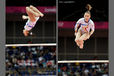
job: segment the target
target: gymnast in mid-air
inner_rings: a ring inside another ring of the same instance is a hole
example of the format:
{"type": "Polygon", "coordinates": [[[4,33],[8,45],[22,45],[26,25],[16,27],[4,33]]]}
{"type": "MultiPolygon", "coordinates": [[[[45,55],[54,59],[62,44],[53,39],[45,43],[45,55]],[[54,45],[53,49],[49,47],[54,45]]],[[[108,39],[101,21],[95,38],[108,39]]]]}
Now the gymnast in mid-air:
{"type": "Polygon", "coordinates": [[[95,26],[93,21],[89,18],[91,18],[91,12],[90,11],[92,8],[90,4],[87,4],[86,9],[88,10],[84,13],[84,17],[79,19],[76,23],[75,26],[75,41],[77,45],[77,47],[78,45],[80,49],[83,49],[84,43],[85,40],[89,39],[92,34],[93,34],[95,30],[95,26]]]}
{"type": "Polygon", "coordinates": [[[33,27],[35,27],[36,22],[40,19],[39,18],[44,16],[44,14],[40,12],[37,8],[31,5],[28,7],[26,7],[26,12],[28,16],[24,15],[23,14],[22,19],[28,19],[24,27],[23,32],[24,36],[26,36],[30,35],[30,31],[31,31],[33,27]]]}

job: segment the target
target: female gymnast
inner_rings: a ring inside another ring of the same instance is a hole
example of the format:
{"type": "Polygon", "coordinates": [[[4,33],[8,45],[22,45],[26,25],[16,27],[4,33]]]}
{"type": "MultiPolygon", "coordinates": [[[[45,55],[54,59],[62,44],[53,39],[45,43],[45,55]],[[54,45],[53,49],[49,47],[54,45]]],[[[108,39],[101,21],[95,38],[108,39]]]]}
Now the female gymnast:
{"type": "MultiPolygon", "coordinates": [[[[23,32],[24,36],[28,36],[29,35],[32,28],[34,27],[40,16],[43,17],[44,15],[44,14],[40,12],[37,8],[31,5],[28,7],[26,7],[26,12],[28,16],[23,15],[22,18],[23,19],[28,19],[28,20],[25,25],[24,28],[23,32]]],[[[32,33],[31,32],[31,34],[32,34],[32,33]]]]}
{"type": "Polygon", "coordinates": [[[91,14],[90,11],[92,8],[90,4],[87,4],[86,9],[87,7],[87,11],[84,13],[84,17],[79,19],[76,24],[75,27],[75,41],[77,45],[77,47],[78,45],[80,49],[83,49],[84,41],[90,38],[90,37],[94,32],[95,28],[94,23],[90,18],[91,18],[91,14]]]}

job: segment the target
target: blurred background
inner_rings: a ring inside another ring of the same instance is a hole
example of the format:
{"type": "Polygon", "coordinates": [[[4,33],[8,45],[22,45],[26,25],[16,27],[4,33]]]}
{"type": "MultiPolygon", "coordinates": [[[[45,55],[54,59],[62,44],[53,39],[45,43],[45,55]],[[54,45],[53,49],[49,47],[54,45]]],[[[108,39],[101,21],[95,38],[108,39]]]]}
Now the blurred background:
{"type": "Polygon", "coordinates": [[[13,1],[6,0],[6,44],[15,44],[19,43],[20,44],[27,43],[28,41],[32,41],[34,43],[55,43],[56,41],[56,0],[11,0],[13,1]],[[24,37],[23,33],[23,29],[27,20],[23,20],[22,17],[22,15],[26,15],[25,8],[27,6],[29,6],[32,5],[36,7],[43,13],[44,13],[44,17],[40,18],[35,26],[32,30],[33,36],[25,37],[24,37]]]}
{"type": "Polygon", "coordinates": [[[59,36],[58,45],[58,59],[61,60],[107,60],[108,58],[108,26],[108,0],[98,1],[100,0],[59,0],[58,9],[58,38],[59,36]],[[82,50],[79,49],[76,44],[74,40],[75,39],[74,32],[74,27],[76,23],[77,20],[78,22],[78,19],[82,18],[86,10],[86,4],[90,4],[93,7],[91,11],[91,19],[94,21],[95,25],[95,31],[94,33],[89,40],[85,41],[84,45],[84,49],[82,50]]]}
{"type": "Polygon", "coordinates": [[[60,74],[57,76],[109,76],[109,63],[63,63],[59,64],[58,70],[58,74],[60,74]]]}
{"type": "Polygon", "coordinates": [[[6,47],[6,76],[56,76],[56,46],[16,46],[18,47],[12,46],[8,46],[10,47],[6,47]]]}

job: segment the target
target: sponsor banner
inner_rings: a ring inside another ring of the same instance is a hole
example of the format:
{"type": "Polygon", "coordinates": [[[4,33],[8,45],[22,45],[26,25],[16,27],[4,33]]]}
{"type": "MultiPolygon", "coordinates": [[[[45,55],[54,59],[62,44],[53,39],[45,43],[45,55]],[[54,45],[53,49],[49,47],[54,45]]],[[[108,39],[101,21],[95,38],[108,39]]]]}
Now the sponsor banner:
{"type": "MultiPolygon", "coordinates": [[[[22,6],[22,7],[13,6],[9,6],[7,7],[6,8],[6,13],[25,13],[26,11],[26,7],[22,6]]],[[[38,6],[37,8],[43,13],[56,13],[56,7],[55,6],[53,7],[50,6],[49,8],[49,6],[45,7],[38,6]]]]}
{"type": "MultiPolygon", "coordinates": [[[[76,23],[75,21],[59,21],[58,23],[58,27],[61,28],[69,28],[70,29],[74,28],[74,27],[76,23]]],[[[94,22],[95,24],[95,29],[108,29],[108,22],[94,22]]]]}

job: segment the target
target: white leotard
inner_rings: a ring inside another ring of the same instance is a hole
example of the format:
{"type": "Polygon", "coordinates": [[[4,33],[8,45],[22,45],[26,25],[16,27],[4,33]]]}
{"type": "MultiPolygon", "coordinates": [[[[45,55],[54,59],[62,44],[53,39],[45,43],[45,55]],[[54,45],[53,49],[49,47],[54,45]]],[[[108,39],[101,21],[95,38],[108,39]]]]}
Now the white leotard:
{"type": "Polygon", "coordinates": [[[39,17],[36,17],[36,21],[35,22],[31,22],[28,18],[28,20],[25,25],[24,28],[24,29],[29,31],[34,27],[36,23],[39,19],[39,17]]]}
{"type": "Polygon", "coordinates": [[[89,32],[90,30],[90,29],[94,31],[95,29],[94,23],[91,19],[87,22],[85,22],[84,18],[81,18],[76,22],[75,29],[78,23],[80,26],[80,30],[84,33],[85,32],[89,32]]]}

